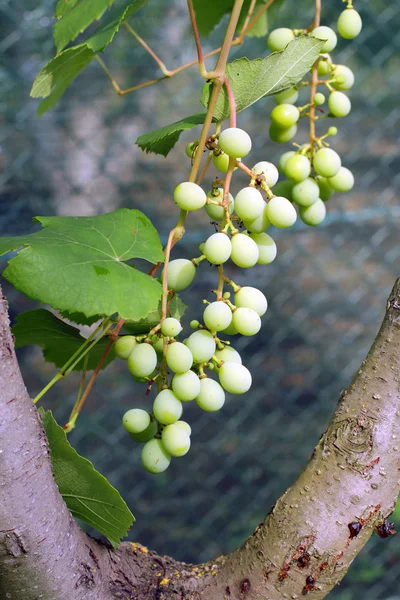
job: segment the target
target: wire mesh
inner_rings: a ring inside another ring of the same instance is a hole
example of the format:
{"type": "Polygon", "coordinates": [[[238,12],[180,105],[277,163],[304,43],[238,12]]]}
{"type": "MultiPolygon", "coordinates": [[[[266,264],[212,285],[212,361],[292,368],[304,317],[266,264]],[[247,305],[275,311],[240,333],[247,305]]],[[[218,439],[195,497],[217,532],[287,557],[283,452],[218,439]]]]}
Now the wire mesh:
{"type": "MultiPolygon", "coordinates": [[[[174,461],[168,472],[155,478],[141,470],[138,451],[119,424],[124,410],[147,403],[143,388],[133,383],[124,365],[115,361],[101,376],[70,440],[118,488],[138,519],[129,536],[159,551],[187,561],[203,561],[233,549],[252,531],[278,497],[300,472],[333,412],[339,392],[349,383],[377,332],[389,290],[399,273],[400,233],[398,126],[400,11],[398,3],[372,0],[359,6],[365,27],[356,41],[341,41],[335,59],[356,71],[357,83],[351,94],[354,109],[333,143],[357,178],[353,192],[335,196],[329,203],[327,220],[315,230],[299,225],[289,232],[275,232],[279,256],[272,265],[242,272],[232,267],[229,274],[241,284],[256,284],[267,296],[270,304],[259,336],[235,340],[235,346],[254,375],[253,390],[244,397],[230,397],[221,413],[203,415],[190,404],[184,415],[193,427],[193,445],[188,457],[174,461]]],[[[113,210],[122,206],[143,209],[165,236],[177,217],[170,190],[187,176],[189,165],[181,156],[190,136],[184,136],[168,159],[144,155],[133,143],[140,134],[197,111],[201,83],[193,69],[159,85],[121,99],[116,96],[96,63],[78,79],[56,109],[36,121],[36,102],[29,98],[29,89],[36,73],[53,55],[51,32],[52,1],[4,0],[0,4],[1,55],[0,76],[1,129],[0,178],[0,227],[2,235],[22,234],[32,230],[31,218],[36,214],[85,215],[113,210]]],[[[343,582],[330,596],[339,600],[394,600],[400,597],[400,546],[396,537],[387,541],[374,539],[357,559],[343,582]]],[[[184,1],[153,0],[137,17],[135,26],[172,67],[193,58],[194,48],[188,32],[184,1]]],[[[142,81],[157,71],[147,54],[122,32],[105,58],[122,86],[142,81]]],[[[267,98],[238,118],[254,139],[254,162],[267,158],[275,162],[283,149],[268,141],[268,114],[274,102],[267,98]]],[[[20,350],[21,367],[29,390],[34,394],[53,376],[54,368],[43,362],[40,350],[30,348],[20,350]]],[[[203,267],[183,299],[188,305],[187,320],[201,316],[202,299],[215,285],[215,271],[203,267]]],[[[61,422],[67,417],[76,393],[77,378],[73,375],[48,394],[45,401],[61,422]]],[[[188,233],[176,251],[176,256],[197,256],[198,246],[212,226],[196,216],[189,220],[188,233]]],[[[286,0],[277,17],[280,25],[306,27],[312,15],[312,2],[304,3],[304,15],[293,20],[290,0],[286,0]]],[[[13,316],[34,305],[4,283],[13,316]]],[[[251,40],[232,54],[253,57],[265,55],[265,40],[251,40]]],[[[340,0],[323,9],[323,22],[329,25],[342,9],[340,0]]],[[[219,26],[209,42],[209,48],[220,39],[222,30],[219,26]]],[[[239,174],[234,186],[246,183],[239,174]]]]}

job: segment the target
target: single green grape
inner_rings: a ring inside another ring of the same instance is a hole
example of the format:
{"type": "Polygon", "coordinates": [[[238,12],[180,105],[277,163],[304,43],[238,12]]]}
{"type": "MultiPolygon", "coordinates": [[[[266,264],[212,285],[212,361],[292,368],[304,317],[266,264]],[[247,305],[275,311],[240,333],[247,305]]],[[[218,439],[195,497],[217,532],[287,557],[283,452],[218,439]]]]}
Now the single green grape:
{"type": "Polygon", "coordinates": [[[300,207],[299,211],[301,219],[308,225],[312,226],[316,226],[320,224],[325,218],[326,214],[326,207],[324,203],[320,198],[315,203],[308,207],[300,207]]]}
{"type": "Polygon", "coordinates": [[[336,80],[331,82],[332,87],[333,87],[337,90],[344,91],[348,90],[353,86],[355,81],[355,77],[353,71],[345,65],[338,64],[334,66],[333,72],[333,76],[336,80]]]}
{"type": "Polygon", "coordinates": [[[131,433],[140,433],[146,430],[150,424],[150,416],[145,410],[141,409],[130,409],[123,415],[122,422],[123,425],[126,430],[131,433]]]}
{"type": "Polygon", "coordinates": [[[255,241],[245,234],[238,233],[232,236],[232,245],[231,260],[238,266],[242,268],[249,268],[255,265],[259,258],[259,252],[258,247],[255,241]]]}
{"type": "Polygon", "coordinates": [[[297,205],[305,207],[310,206],[319,198],[319,189],[318,185],[314,179],[310,177],[294,185],[292,192],[292,196],[293,200],[297,205]]]}
{"type": "Polygon", "coordinates": [[[236,328],[233,324],[233,321],[222,333],[225,335],[237,335],[238,333],[237,329],[236,328]]]}
{"type": "Polygon", "coordinates": [[[186,152],[187,157],[193,160],[194,159],[196,155],[196,151],[198,146],[198,141],[196,141],[188,143],[185,149],[185,154],[186,152]]]}
{"type": "Polygon", "coordinates": [[[314,103],[316,106],[320,106],[323,105],[326,99],[323,93],[322,93],[319,92],[315,94],[314,99],[314,103]]]}
{"type": "Polygon", "coordinates": [[[149,424],[147,428],[141,432],[137,433],[131,432],[130,433],[131,438],[135,441],[139,443],[145,443],[153,438],[157,432],[157,422],[153,419],[149,424]]]}
{"type": "Polygon", "coordinates": [[[166,361],[169,368],[176,373],[182,373],[188,371],[191,367],[193,363],[193,357],[191,352],[189,348],[184,344],[180,342],[174,342],[168,345],[166,355],[166,361]]]}
{"type": "Polygon", "coordinates": [[[220,171],[224,173],[228,172],[230,157],[226,154],[222,152],[217,153],[219,154],[213,154],[213,163],[216,168],[220,171]]]}
{"type": "Polygon", "coordinates": [[[169,262],[168,267],[167,284],[169,289],[176,291],[181,291],[189,286],[193,281],[196,271],[196,267],[190,260],[184,259],[174,259],[169,262]]]}
{"type": "Polygon", "coordinates": [[[362,20],[358,12],[351,7],[347,7],[340,15],[337,24],[338,31],[341,36],[346,39],[353,39],[358,36],[362,29],[362,20]]]}
{"type": "Polygon", "coordinates": [[[190,211],[198,210],[204,206],[206,202],[206,195],[203,189],[195,183],[191,182],[183,182],[176,187],[174,191],[174,200],[179,207],[183,210],[190,211]]]}
{"type": "Polygon", "coordinates": [[[316,38],[320,40],[325,40],[325,42],[321,49],[320,53],[328,53],[332,51],[336,47],[337,43],[337,37],[334,31],[330,27],[324,26],[319,26],[312,30],[311,35],[316,38]]]}
{"type": "Polygon", "coordinates": [[[256,164],[251,170],[258,176],[262,175],[265,177],[265,181],[271,189],[277,182],[279,178],[279,174],[278,170],[275,165],[267,161],[261,161],[256,164]]]}
{"type": "Polygon", "coordinates": [[[340,157],[333,149],[329,148],[321,148],[315,153],[313,161],[313,166],[317,174],[327,178],[332,177],[338,172],[341,166],[341,161],[340,157]]]}
{"type": "Polygon", "coordinates": [[[163,447],[168,454],[175,457],[180,457],[185,455],[189,450],[191,442],[189,434],[180,426],[175,424],[167,425],[164,429],[163,428],[161,439],[163,447]]]}
{"type": "Polygon", "coordinates": [[[234,158],[239,157],[241,158],[246,156],[251,150],[252,144],[250,136],[244,130],[233,127],[232,128],[228,128],[222,131],[219,136],[219,147],[229,156],[234,158]]]}
{"type": "Polygon", "coordinates": [[[195,399],[200,391],[200,381],[196,373],[190,370],[174,375],[171,385],[173,391],[179,400],[187,402],[195,399]]]}
{"type": "Polygon", "coordinates": [[[297,131],[297,124],[293,125],[290,127],[285,129],[278,127],[275,123],[271,123],[269,130],[269,135],[272,140],[279,143],[285,143],[291,140],[296,135],[297,131]]]}
{"type": "Polygon", "coordinates": [[[219,232],[211,235],[206,241],[203,250],[203,252],[207,259],[211,264],[222,264],[226,262],[229,258],[231,254],[232,248],[231,241],[228,236],[224,233],[219,232]]]}
{"type": "Polygon", "coordinates": [[[196,363],[208,362],[214,354],[216,349],[216,344],[213,335],[209,332],[205,330],[198,330],[191,334],[188,338],[186,343],[193,356],[193,362],[196,363]]]}
{"type": "Polygon", "coordinates": [[[316,179],[319,189],[319,197],[322,201],[326,202],[327,201],[331,198],[334,193],[334,192],[333,188],[329,185],[329,180],[326,178],[317,175],[316,179]]]}
{"type": "Polygon", "coordinates": [[[246,228],[249,232],[256,233],[260,233],[268,229],[270,225],[267,215],[267,205],[268,204],[264,203],[264,207],[261,215],[257,219],[250,221],[245,220],[243,223],[246,228]]]}
{"type": "Polygon", "coordinates": [[[293,149],[292,151],[288,151],[282,154],[278,162],[278,167],[280,171],[284,174],[285,174],[285,166],[287,162],[290,158],[296,154],[296,153],[293,149]]]}
{"type": "Polygon", "coordinates": [[[327,75],[331,72],[332,64],[331,59],[329,54],[320,54],[320,59],[318,63],[318,76],[322,77],[327,75]]]}
{"type": "Polygon", "coordinates": [[[311,164],[309,160],[306,156],[297,153],[289,158],[288,159],[285,164],[285,175],[289,178],[296,182],[300,182],[306,179],[310,175],[311,169],[311,164]]]}
{"type": "Polygon", "coordinates": [[[295,36],[292,30],[288,28],[279,28],[272,30],[268,37],[267,43],[270,50],[274,52],[284,50],[291,41],[295,39],[295,36]]]}
{"type": "Polygon", "coordinates": [[[207,305],[204,311],[203,315],[203,319],[206,327],[212,331],[222,331],[227,328],[230,324],[232,320],[232,313],[231,309],[227,304],[222,301],[216,301],[207,305]]]}
{"type": "Polygon", "coordinates": [[[234,200],[234,206],[236,214],[243,220],[254,220],[261,216],[265,206],[265,203],[260,191],[253,187],[248,186],[239,191],[234,200]]]}
{"type": "Polygon", "coordinates": [[[191,428],[189,424],[187,422],[179,420],[174,425],[178,426],[183,428],[190,437],[191,434],[191,428]]]}
{"type": "Polygon", "coordinates": [[[293,87],[274,95],[274,97],[276,104],[295,104],[298,99],[299,94],[297,88],[293,87]]]}
{"type": "Polygon", "coordinates": [[[153,404],[153,413],[157,421],[165,425],[175,423],[181,416],[183,411],[182,404],[175,394],[169,389],[163,389],[156,397],[153,404]]]}
{"type": "Polygon", "coordinates": [[[122,359],[127,360],[132,350],[136,346],[137,342],[134,336],[130,335],[126,335],[118,338],[114,345],[114,350],[117,357],[122,359]]]}
{"type": "Polygon", "coordinates": [[[243,286],[235,293],[234,298],[235,305],[240,308],[242,307],[251,309],[257,313],[261,317],[266,313],[268,306],[267,298],[265,296],[261,291],[256,288],[249,286],[243,286]]]}
{"type": "Polygon", "coordinates": [[[295,106],[291,104],[280,104],[275,106],[271,113],[271,119],[274,124],[278,127],[282,129],[287,129],[294,125],[298,122],[300,115],[299,109],[295,106]]]}
{"type": "Polygon", "coordinates": [[[152,474],[158,474],[164,472],[170,464],[171,460],[171,456],[167,453],[160,439],[152,439],[146,443],[141,452],[141,461],[144,468],[152,474]]]}
{"type": "Polygon", "coordinates": [[[262,264],[264,265],[272,263],[276,256],[277,252],[276,244],[275,243],[271,236],[263,232],[259,233],[251,233],[250,236],[256,243],[258,247],[259,252],[259,256],[257,264],[262,264]]]}
{"type": "MultiPolygon", "coordinates": [[[[217,221],[222,221],[225,217],[225,212],[224,207],[213,204],[206,204],[205,209],[209,217],[217,221]]],[[[224,194],[223,193],[223,188],[215,188],[209,192],[208,191],[207,198],[215,201],[222,202],[224,194]]],[[[228,199],[229,203],[228,208],[229,214],[232,214],[234,207],[233,196],[229,193],[228,199]]]]}
{"type": "Polygon", "coordinates": [[[292,190],[295,184],[295,182],[290,180],[283,180],[276,185],[274,189],[274,194],[277,196],[282,196],[286,198],[290,201],[292,201],[292,190]]]}
{"type": "Polygon", "coordinates": [[[280,228],[287,228],[292,226],[296,222],[297,218],[297,214],[295,209],[291,203],[285,197],[273,196],[268,203],[268,217],[270,221],[275,227],[280,228]]]}
{"type": "Polygon", "coordinates": [[[327,132],[329,136],[336,136],[338,132],[338,131],[337,127],[333,126],[331,126],[328,128],[328,132],[327,132]]]}
{"type": "Polygon", "coordinates": [[[341,118],[346,116],[350,113],[351,109],[351,102],[349,98],[342,92],[338,91],[334,91],[329,94],[328,104],[330,111],[335,117],[341,118]]]}
{"type": "Polygon", "coordinates": [[[128,357],[128,367],[133,376],[140,378],[144,378],[151,375],[156,367],[157,363],[157,354],[152,345],[145,343],[140,343],[135,346],[128,357]]]}
{"type": "Polygon", "coordinates": [[[163,353],[163,337],[159,337],[153,344],[153,346],[156,351],[156,353],[162,355],[163,353]]]}
{"type": "MultiPolygon", "coordinates": [[[[230,346],[225,346],[222,350],[218,350],[214,353],[218,361],[231,362],[239,364],[242,364],[242,360],[239,353],[235,349],[230,346]]],[[[219,372],[219,367],[215,365],[215,370],[218,375],[219,372]]]]}
{"type": "Polygon", "coordinates": [[[203,410],[207,412],[214,412],[221,409],[225,402],[225,393],[221,385],[216,381],[207,377],[201,379],[200,384],[201,387],[200,392],[196,399],[198,406],[203,410]]]}
{"type": "Polygon", "coordinates": [[[235,362],[225,362],[219,370],[219,379],[222,386],[225,390],[233,394],[242,394],[246,392],[250,389],[252,382],[252,377],[248,369],[244,366],[235,362]]]}
{"type": "Polygon", "coordinates": [[[238,307],[233,313],[233,323],[238,332],[245,336],[252,336],[256,334],[260,330],[261,326],[261,321],[260,317],[257,312],[250,308],[242,307],[238,307]]]}
{"type": "Polygon", "coordinates": [[[199,328],[200,324],[198,320],[191,320],[189,324],[190,328],[195,330],[199,328]]]}
{"type": "Polygon", "coordinates": [[[170,317],[163,319],[161,326],[161,330],[164,336],[172,337],[176,337],[183,329],[180,323],[177,319],[170,317]]]}
{"type": "Polygon", "coordinates": [[[353,188],[354,184],[354,177],[351,171],[345,167],[340,167],[340,168],[336,175],[328,179],[328,183],[331,188],[336,191],[341,192],[345,192],[349,191],[353,188]]]}

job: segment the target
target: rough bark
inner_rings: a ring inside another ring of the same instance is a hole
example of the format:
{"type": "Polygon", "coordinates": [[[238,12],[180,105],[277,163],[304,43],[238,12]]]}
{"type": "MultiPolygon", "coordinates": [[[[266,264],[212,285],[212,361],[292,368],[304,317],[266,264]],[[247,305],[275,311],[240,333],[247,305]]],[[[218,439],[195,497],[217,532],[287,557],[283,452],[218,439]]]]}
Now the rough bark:
{"type": "Polygon", "coordinates": [[[9,326],[5,298],[0,304],[0,599],[23,600],[170,600],[270,600],[295,599],[308,594],[315,600],[323,598],[342,579],[351,563],[373,532],[392,512],[399,493],[400,440],[400,279],[389,297],[383,324],[369,353],[348,389],[341,394],[335,414],[299,478],[277,502],[264,521],[237,551],[207,564],[196,566],[179,563],[168,557],[161,557],[138,544],[125,543],[115,552],[84,534],[69,514],[53,480],[46,439],[38,414],[25,389],[14,352],[9,326]]]}

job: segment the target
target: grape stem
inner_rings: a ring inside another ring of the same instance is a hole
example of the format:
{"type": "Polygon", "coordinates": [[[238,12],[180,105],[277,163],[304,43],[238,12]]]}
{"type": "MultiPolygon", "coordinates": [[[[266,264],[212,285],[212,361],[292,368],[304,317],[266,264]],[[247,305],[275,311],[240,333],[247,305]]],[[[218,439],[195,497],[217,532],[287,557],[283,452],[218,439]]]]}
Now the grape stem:
{"type": "Polygon", "coordinates": [[[75,425],[71,423],[71,418],[79,403],[83,392],[85,380],[86,379],[87,369],[89,354],[85,356],[83,369],[81,375],[79,387],[76,400],[72,409],[71,414],[67,423],[63,428],[67,433],[73,429],[75,425]]]}
{"type": "Polygon", "coordinates": [[[200,74],[206,79],[209,79],[209,75],[205,66],[203,53],[199,34],[197,26],[196,18],[192,0],[187,0],[187,3],[195,41],[198,58],[197,60],[200,74]]]}
{"type": "Polygon", "coordinates": [[[129,32],[143,47],[147,51],[157,64],[162,72],[166,77],[170,77],[171,73],[160,58],[157,55],[139,34],[131,27],[129,23],[125,22],[124,25],[129,32]]]}
{"type": "MultiPolygon", "coordinates": [[[[314,145],[316,138],[316,130],[315,126],[316,118],[316,108],[314,103],[314,99],[316,92],[318,84],[318,64],[320,59],[317,59],[313,66],[312,71],[311,85],[310,92],[310,102],[309,119],[310,127],[309,131],[310,143],[311,160],[313,159],[314,149],[314,145]]],[[[321,11],[321,0],[315,0],[315,15],[312,30],[320,25],[321,11]]]]}

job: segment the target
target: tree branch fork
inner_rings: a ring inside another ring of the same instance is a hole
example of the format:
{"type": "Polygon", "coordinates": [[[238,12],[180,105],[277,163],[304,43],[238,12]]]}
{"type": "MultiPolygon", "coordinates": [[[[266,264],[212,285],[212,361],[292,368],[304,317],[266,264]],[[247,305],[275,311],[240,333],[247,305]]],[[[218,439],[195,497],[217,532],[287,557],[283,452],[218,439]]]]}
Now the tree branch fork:
{"type": "Polygon", "coordinates": [[[0,295],[0,599],[20,600],[280,600],[310,595],[311,600],[324,598],[343,577],[355,557],[375,530],[393,511],[400,487],[400,278],[389,296],[382,326],[369,353],[347,390],[343,391],[330,424],[315,448],[308,464],[295,482],[276,503],[264,520],[238,550],[208,563],[196,566],[177,562],[173,558],[160,556],[137,543],[124,543],[115,551],[82,532],[70,514],[54,482],[46,437],[38,413],[27,392],[20,373],[9,326],[6,298],[0,295]]]}

